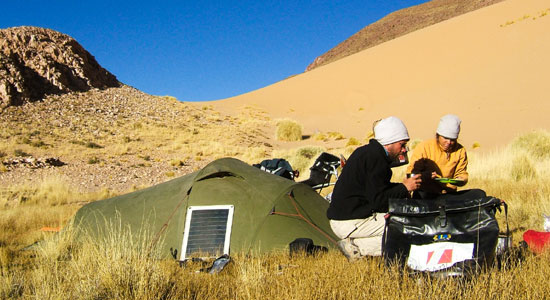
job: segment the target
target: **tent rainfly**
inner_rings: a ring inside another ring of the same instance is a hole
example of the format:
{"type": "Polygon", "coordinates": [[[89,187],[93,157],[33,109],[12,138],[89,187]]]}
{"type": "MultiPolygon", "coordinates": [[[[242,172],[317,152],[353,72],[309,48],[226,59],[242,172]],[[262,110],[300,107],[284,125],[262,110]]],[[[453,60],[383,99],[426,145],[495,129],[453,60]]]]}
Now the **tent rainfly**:
{"type": "Polygon", "coordinates": [[[108,231],[117,230],[128,230],[136,237],[145,229],[151,233],[151,244],[160,243],[161,256],[184,260],[194,257],[215,257],[230,253],[249,253],[260,254],[277,250],[288,249],[288,244],[298,238],[311,238],[315,245],[334,248],[336,238],[330,228],[326,213],[328,202],[306,185],[264,172],[241,161],[231,158],[223,158],[212,162],[201,170],[142,190],[85,205],[75,215],[73,223],[76,228],[77,237],[86,234],[96,238],[104,238],[108,231]],[[121,225],[113,227],[108,225],[113,223],[121,225]]]}

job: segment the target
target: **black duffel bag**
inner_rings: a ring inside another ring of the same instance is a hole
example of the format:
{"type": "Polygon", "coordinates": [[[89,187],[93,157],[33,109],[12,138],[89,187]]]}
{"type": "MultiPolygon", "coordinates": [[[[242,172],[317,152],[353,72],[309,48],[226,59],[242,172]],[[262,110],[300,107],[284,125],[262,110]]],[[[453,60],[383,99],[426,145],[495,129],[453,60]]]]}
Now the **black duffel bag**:
{"type": "Polygon", "coordinates": [[[407,266],[414,271],[425,272],[438,272],[459,266],[464,270],[464,266],[481,266],[493,261],[499,234],[499,226],[494,213],[504,203],[499,199],[492,197],[484,197],[478,199],[460,200],[389,199],[389,212],[386,218],[386,226],[383,241],[383,255],[387,264],[398,263],[407,266]]]}

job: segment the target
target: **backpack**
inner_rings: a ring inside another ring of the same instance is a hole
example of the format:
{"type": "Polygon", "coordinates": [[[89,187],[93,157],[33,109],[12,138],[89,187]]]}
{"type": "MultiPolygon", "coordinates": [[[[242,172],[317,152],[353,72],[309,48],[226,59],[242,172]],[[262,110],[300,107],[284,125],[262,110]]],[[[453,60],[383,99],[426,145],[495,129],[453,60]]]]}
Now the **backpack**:
{"type": "Polygon", "coordinates": [[[293,170],[290,164],[287,160],[280,158],[274,159],[268,159],[264,160],[259,164],[253,164],[253,166],[258,168],[269,173],[279,176],[292,180],[297,176],[297,172],[293,170]]]}

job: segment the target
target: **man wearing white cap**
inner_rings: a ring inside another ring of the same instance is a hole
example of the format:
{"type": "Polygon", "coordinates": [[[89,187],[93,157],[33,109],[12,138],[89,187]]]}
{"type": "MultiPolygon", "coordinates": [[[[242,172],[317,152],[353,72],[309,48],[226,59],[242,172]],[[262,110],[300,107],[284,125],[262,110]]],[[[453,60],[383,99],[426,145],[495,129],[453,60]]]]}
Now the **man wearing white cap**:
{"type": "MultiPolygon", "coordinates": [[[[421,143],[415,148],[409,165],[407,169],[407,174],[422,174],[423,181],[419,191],[414,194],[415,198],[435,198],[442,194],[456,194],[457,186],[462,186],[466,184],[468,180],[467,166],[468,162],[466,151],[464,147],[457,142],[460,131],[461,120],[458,116],[451,114],[447,114],[441,118],[436,131],[436,137],[421,143]]],[[[470,197],[480,197],[485,196],[485,191],[477,190],[468,190],[470,197]]]]}
{"type": "Polygon", "coordinates": [[[409,140],[408,130],[401,120],[395,117],[389,117],[376,122],[374,128],[375,138],[370,140],[368,144],[357,148],[350,156],[333,190],[331,203],[327,212],[333,232],[341,239],[338,243],[339,248],[350,261],[366,256],[381,256],[382,239],[385,223],[384,216],[388,209],[388,198],[406,198],[410,196],[410,192],[415,190],[421,185],[420,175],[405,179],[402,183],[394,183],[390,182],[392,176],[391,163],[401,154],[406,154],[406,145],[409,140]]]}

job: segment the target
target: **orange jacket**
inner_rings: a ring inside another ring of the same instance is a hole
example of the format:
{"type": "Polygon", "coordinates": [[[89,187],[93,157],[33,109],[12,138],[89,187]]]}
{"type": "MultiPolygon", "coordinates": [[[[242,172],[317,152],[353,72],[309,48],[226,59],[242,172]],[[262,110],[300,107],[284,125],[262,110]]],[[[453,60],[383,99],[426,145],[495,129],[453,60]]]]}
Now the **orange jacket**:
{"type": "MultiPolygon", "coordinates": [[[[468,179],[467,165],[468,163],[466,150],[462,145],[457,143],[454,150],[450,153],[444,152],[435,138],[423,142],[417,145],[411,157],[409,165],[407,169],[407,174],[417,174],[426,172],[430,173],[435,172],[442,177],[455,179],[460,178],[466,183],[468,179]]],[[[450,184],[441,184],[432,180],[427,180],[426,176],[423,176],[423,180],[422,189],[429,192],[441,193],[445,190],[456,190],[457,186],[450,184]]]]}

